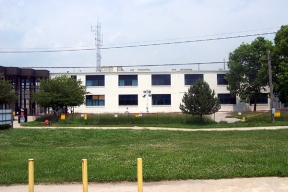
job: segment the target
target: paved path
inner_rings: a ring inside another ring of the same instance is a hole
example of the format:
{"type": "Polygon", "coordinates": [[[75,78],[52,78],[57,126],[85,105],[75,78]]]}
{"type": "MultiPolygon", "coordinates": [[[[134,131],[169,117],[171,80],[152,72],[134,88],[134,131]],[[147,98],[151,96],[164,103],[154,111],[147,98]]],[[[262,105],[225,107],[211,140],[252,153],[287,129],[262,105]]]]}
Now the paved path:
{"type": "Polygon", "coordinates": [[[101,129],[103,130],[108,129],[113,130],[126,129],[141,130],[145,129],[152,130],[160,130],[179,131],[224,131],[233,131],[238,130],[238,131],[257,130],[269,130],[284,129],[288,129],[288,126],[280,126],[260,127],[245,127],[225,128],[205,128],[197,129],[181,128],[177,128],[157,127],[136,127],[138,126],[130,127],[59,127],[49,126],[35,127],[31,127],[21,126],[18,124],[14,124],[13,128],[14,127],[16,129],[20,128],[33,129],[43,129],[47,128],[52,129],[60,129],[58,128],[66,129],[64,128],[71,129],[101,129]]]}
{"type": "MultiPolygon", "coordinates": [[[[143,191],[146,192],[288,192],[288,178],[266,177],[268,178],[243,178],[231,179],[209,180],[197,180],[175,181],[151,182],[144,182],[143,191]]],[[[106,183],[102,184],[94,183],[88,183],[88,192],[138,192],[137,182],[120,182],[118,183],[106,183]]],[[[46,185],[35,185],[34,190],[36,192],[82,192],[82,184],[48,184],[46,185]]],[[[0,186],[0,192],[19,192],[28,191],[28,185],[14,185],[10,186],[0,186]]]]}

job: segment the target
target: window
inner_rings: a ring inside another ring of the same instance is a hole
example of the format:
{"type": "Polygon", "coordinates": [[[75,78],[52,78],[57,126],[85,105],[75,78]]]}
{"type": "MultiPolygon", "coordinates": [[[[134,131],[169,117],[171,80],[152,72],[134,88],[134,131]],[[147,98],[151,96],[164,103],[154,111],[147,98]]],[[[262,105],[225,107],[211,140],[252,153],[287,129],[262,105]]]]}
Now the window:
{"type": "Polygon", "coordinates": [[[119,95],[119,105],[138,105],[138,95],[119,95]]]}
{"type": "Polygon", "coordinates": [[[164,74],[162,75],[158,74],[156,75],[152,75],[152,85],[171,85],[171,75],[169,74],[164,74]]]}
{"type": "Polygon", "coordinates": [[[118,85],[121,86],[138,86],[138,79],[137,75],[119,75],[118,78],[119,78],[118,85]]]}
{"type": "Polygon", "coordinates": [[[171,105],[171,95],[169,94],[152,94],[152,105],[171,105]]]}
{"type": "Polygon", "coordinates": [[[217,74],[217,85],[228,85],[228,81],[224,78],[225,74],[217,74]]]}
{"type": "Polygon", "coordinates": [[[191,85],[195,83],[197,79],[202,79],[203,81],[203,74],[186,74],[184,75],[185,81],[185,85],[191,85]]]}
{"type": "Polygon", "coordinates": [[[105,95],[86,95],[86,106],[105,106],[105,95]]]}
{"type": "Polygon", "coordinates": [[[231,94],[218,94],[218,97],[220,101],[220,104],[236,104],[236,96],[232,96],[231,94]]]}
{"type": "MultiPolygon", "coordinates": [[[[257,104],[268,104],[268,94],[266,93],[261,93],[259,97],[257,99],[257,104]]],[[[254,100],[252,99],[250,99],[250,104],[254,104],[254,100]]]]}
{"type": "Polygon", "coordinates": [[[39,87],[40,85],[40,80],[38,79],[36,79],[35,84],[36,87],[39,87]]]}
{"type": "Polygon", "coordinates": [[[105,76],[103,75],[86,75],[86,86],[105,86],[105,76]]]}
{"type": "Polygon", "coordinates": [[[71,75],[71,78],[77,80],[77,75],[71,75]]]}

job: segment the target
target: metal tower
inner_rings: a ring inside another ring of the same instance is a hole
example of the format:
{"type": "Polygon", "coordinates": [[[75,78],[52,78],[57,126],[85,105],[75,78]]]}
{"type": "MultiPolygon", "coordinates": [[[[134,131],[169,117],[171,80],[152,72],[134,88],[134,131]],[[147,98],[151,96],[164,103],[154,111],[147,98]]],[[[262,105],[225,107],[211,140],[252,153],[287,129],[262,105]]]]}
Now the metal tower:
{"type": "Polygon", "coordinates": [[[91,26],[91,32],[95,32],[95,38],[96,54],[96,71],[101,71],[101,57],[102,59],[101,55],[100,48],[103,44],[103,34],[101,39],[101,22],[100,24],[98,20],[97,21],[97,26],[91,26]]]}

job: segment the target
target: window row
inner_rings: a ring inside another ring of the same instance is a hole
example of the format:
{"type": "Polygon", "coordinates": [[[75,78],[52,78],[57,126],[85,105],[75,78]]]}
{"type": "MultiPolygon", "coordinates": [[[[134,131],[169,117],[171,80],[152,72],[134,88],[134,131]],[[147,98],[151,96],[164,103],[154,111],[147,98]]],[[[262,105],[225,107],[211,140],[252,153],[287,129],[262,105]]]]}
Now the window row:
{"type": "MultiPolygon", "coordinates": [[[[171,105],[171,94],[152,94],[152,105],[171,105]]],[[[86,106],[105,106],[105,95],[86,95],[86,106]]],[[[138,105],[138,95],[136,94],[133,94],[129,95],[118,95],[118,103],[120,106],[123,105],[138,105]]],[[[219,94],[217,95],[220,101],[220,104],[236,104],[236,96],[232,96],[231,94],[219,94]]],[[[257,104],[268,104],[268,95],[264,93],[260,95],[260,96],[257,100],[257,104]]],[[[250,104],[254,104],[253,100],[250,100],[250,104]]]]}
{"type": "MultiPolygon", "coordinates": [[[[220,104],[236,104],[236,96],[232,96],[231,94],[218,94],[218,97],[220,101],[220,104]]],[[[261,93],[259,97],[256,102],[258,104],[268,104],[268,94],[266,93],[261,93]]],[[[254,104],[254,100],[252,99],[250,99],[250,103],[251,105],[254,104]]]]}
{"type": "MultiPolygon", "coordinates": [[[[118,75],[118,86],[138,86],[138,75],[118,75]]],[[[171,75],[169,74],[153,74],[155,75],[151,75],[151,79],[152,85],[171,85],[171,75]]],[[[86,75],[86,86],[105,86],[105,76],[103,75],[86,75]]],[[[186,74],[185,73],[184,78],[185,85],[190,85],[195,83],[197,79],[203,79],[203,74],[186,74]]],[[[228,84],[227,80],[224,79],[225,74],[217,74],[217,85],[226,85],[228,84]]]]}
{"type": "MultiPolygon", "coordinates": [[[[105,95],[86,95],[86,106],[105,106],[105,95]]],[[[152,105],[171,105],[171,95],[169,94],[152,94],[152,105]]],[[[134,95],[119,95],[118,97],[118,101],[119,105],[138,105],[138,95],[136,94],[132,94],[134,95]]]]}

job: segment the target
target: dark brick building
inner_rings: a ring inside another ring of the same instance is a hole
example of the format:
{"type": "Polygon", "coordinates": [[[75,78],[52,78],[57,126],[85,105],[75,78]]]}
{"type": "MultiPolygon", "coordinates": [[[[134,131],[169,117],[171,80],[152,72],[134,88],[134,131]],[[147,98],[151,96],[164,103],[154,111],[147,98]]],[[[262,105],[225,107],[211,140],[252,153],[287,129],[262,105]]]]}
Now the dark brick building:
{"type": "Polygon", "coordinates": [[[15,101],[17,102],[6,105],[0,105],[0,109],[4,108],[11,109],[17,112],[18,110],[26,108],[27,110],[27,115],[34,115],[40,113],[41,111],[40,107],[38,107],[36,103],[31,101],[31,93],[35,92],[39,83],[38,84],[38,79],[45,78],[49,78],[50,72],[47,70],[36,70],[29,68],[8,67],[0,66],[0,73],[3,73],[4,75],[5,80],[9,80],[13,86],[13,90],[14,89],[18,96],[18,101],[15,101]]]}

